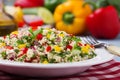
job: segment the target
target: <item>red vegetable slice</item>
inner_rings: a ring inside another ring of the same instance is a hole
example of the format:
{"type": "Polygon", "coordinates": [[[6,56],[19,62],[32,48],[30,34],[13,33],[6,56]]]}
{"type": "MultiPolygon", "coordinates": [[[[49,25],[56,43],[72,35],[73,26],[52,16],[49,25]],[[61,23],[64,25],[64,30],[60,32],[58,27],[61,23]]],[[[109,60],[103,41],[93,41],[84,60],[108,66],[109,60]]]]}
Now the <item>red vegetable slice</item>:
{"type": "Polygon", "coordinates": [[[37,40],[41,40],[43,37],[43,35],[41,34],[39,34],[36,36],[37,40]]]}
{"type": "Polygon", "coordinates": [[[6,49],[10,49],[10,50],[14,48],[11,46],[5,46],[6,49]]]}
{"type": "Polygon", "coordinates": [[[71,45],[67,45],[66,48],[71,50],[72,48],[72,46],[71,45]]]}
{"type": "Polygon", "coordinates": [[[20,57],[27,53],[28,49],[29,48],[23,48],[22,53],[19,55],[17,56],[20,57]]]}
{"type": "Polygon", "coordinates": [[[51,46],[47,46],[46,51],[49,52],[51,51],[51,46]]]}

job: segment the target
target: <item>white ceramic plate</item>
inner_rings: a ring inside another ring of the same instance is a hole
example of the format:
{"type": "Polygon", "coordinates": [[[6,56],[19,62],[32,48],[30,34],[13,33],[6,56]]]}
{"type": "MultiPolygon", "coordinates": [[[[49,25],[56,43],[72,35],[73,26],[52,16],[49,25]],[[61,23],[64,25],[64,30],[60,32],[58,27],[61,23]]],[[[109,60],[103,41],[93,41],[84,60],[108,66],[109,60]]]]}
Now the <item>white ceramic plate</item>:
{"type": "Polygon", "coordinates": [[[52,64],[48,64],[28,63],[14,62],[6,60],[0,60],[0,70],[10,73],[20,75],[35,77],[50,77],[65,76],[74,74],[82,72],[86,70],[93,65],[94,65],[106,62],[112,60],[114,56],[104,49],[100,48],[102,49],[96,49],[97,56],[95,58],[83,61],[70,63],[62,63],[52,64]]]}

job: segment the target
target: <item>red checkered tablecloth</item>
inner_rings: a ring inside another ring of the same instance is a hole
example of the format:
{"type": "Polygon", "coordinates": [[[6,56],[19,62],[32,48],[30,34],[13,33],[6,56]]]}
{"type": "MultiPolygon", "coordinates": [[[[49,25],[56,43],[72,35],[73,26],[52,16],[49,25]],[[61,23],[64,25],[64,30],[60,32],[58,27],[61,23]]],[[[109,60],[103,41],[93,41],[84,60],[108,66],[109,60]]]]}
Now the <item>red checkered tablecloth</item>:
{"type": "Polygon", "coordinates": [[[96,65],[91,67],[86,71],[85,72],[70,76],[63,77],[51,78],[36,78],[26,77],[14,75],[10,74],[0,71],[0,80],[120,80],[120,62],[117,62],[113,60],[110,61],[102,64],[96,65]]]}

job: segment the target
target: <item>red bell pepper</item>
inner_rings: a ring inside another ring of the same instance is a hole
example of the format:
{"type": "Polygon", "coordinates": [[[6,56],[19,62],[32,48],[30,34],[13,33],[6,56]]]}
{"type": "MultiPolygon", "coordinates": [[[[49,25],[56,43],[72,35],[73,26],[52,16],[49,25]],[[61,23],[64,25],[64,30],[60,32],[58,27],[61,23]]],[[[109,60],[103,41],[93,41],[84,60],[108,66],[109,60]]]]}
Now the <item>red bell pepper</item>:
{"type": "Polygon", "coordinates": [[[14,4],[14,6],[18,6],[22,8],[26,8],[33,7],[43,6],[44,4],[44,0],[16,0],[14,4]]]}
{"type": "Polygon", "coordinates": [[[92,14],[87,17],[86,22],[88,29],[91,33],[91,34],[97,38],[114,39],[113,38],[117,37],[117,36],[119,33],[120,28],[119,19],[116,9],[112,6],[106,6],[108,7],[104,7],[96,9],[92,14]]]}

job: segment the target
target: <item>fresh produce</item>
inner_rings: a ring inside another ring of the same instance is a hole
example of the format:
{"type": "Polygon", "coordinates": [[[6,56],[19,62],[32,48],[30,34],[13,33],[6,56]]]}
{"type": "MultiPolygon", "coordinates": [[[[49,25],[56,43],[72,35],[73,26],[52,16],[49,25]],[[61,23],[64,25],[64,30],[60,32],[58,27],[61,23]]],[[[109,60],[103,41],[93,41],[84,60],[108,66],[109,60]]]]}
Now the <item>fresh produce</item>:
{"type": "Polygon", "coordinates": [[[16,0],[14,4],[14,6],[18,6],[22,8],[27,8],[30,7],[28,8],[33,7],[43,6],[44,4],[44,0],[16,0]]]}
{"type": "Polygon", "coordinates": [[[21,27],[25,24],[23,18],[23,13],[21,8],[19,7],[9,6],[5,6],[5,10],[6,12],[14,17],[19,27],[21,27]]]}
{"type": "Polygon", "coordinates": [[[53,24],[54,22],[53,14],[46,8],[44,7],[37,7],[35,8],[24,8],[23,11],[24,14],[30,14],[37,15],[42,19],[45,24],[53,24]]]}
{"type": "Polygon", "coordinates": [[[24,15],[24,19],[25,23],[31,27],[32,27],[33,30],[35,30],[39,27],[37,26],[42,26],[44,24],[42,19],[38,16],[34,15],[24,15]]]}
{"type": "Polygon", "coordinates": [[[87,17],[86,21],[88,29],[91,33],[91,34],[97,38],[100,38],[113,39],[116,37],[117,37],[118,34],[120,29],[119,19],[116,9],[112,6],[106,6],[108,7],[104,7],[96,9],[92,14],[87,17]]]}
{"type": "Polygon", "coordinates": [[[102,0],[100,4],[101,7],[111,5],[115,7],[119,15],[119,23],[120,21],[120,0],[102,0]]]}
{"type": "Polygon", "coordinates": [[[85,20],[88,15],[91,14],[92,11],[90,6],[88,5],[83,6],[84,2],[83,0],[69,0],[57,6],[54,13],[54,19],[56,23],[56,28],[59,30],[66,31],[67,33],[74,34],[76,35],[81,34],[85,31],[86,27],[85,20]]]}
{"type": "Polygon", "coordinates": [[[51,11],[51,12],[55,12],[54,11],[57,5],[62,4],[60,3],[67,1],[65,0],[44,0],[44,7],[45,7],[51,11]]]}

